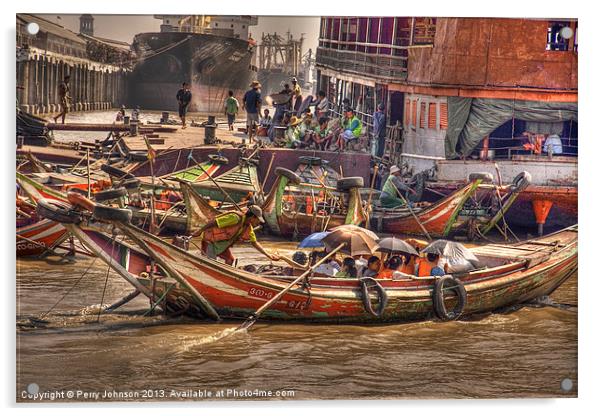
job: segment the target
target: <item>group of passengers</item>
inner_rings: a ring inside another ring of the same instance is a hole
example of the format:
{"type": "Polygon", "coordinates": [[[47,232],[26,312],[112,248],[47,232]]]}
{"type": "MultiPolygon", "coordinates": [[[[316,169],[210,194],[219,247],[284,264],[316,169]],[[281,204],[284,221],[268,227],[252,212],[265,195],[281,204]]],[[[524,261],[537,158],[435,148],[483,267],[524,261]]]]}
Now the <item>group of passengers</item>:
{"type": "MultiPolygon", "coordinates": [[[[381,258],[375,255],[369,256],[363,256],[345,257],[340,263],[334,257],[314,268],[315,273],[338,278],[355,278],[370,277],[378,279],[389,279],[396,280],[414,277],[441,276],[454,271],[447,259],[434,253],[429,253],[419,256],[401,253],[381,258]]],[[[324,250],[312,253],[311,264],[314,264],[327,254],[324,250]]]]}

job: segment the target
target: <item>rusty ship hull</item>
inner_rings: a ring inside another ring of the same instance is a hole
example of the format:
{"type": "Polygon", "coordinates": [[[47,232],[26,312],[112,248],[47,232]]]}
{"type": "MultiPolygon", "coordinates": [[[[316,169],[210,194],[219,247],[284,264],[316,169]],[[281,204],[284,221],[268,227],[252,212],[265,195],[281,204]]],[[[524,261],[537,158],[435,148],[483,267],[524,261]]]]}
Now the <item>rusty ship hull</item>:
{"type": "Polygon", "coordinates": [[[129,93],[131,104],[146,109],[177,111],[178,105],[175,97],[183,82],[187,82],[191,85],[192,99],[189,111],[202,112],[221,112],[229,90],[233,90],[236,97],[240,99],[256,74],[251,67],[252,52],[247,41],[220,35],[180,32],[162,32],[158,33],[143,33],[135,36],[132,47],[139,58],[132,75],[132,81],[129,93]]]}

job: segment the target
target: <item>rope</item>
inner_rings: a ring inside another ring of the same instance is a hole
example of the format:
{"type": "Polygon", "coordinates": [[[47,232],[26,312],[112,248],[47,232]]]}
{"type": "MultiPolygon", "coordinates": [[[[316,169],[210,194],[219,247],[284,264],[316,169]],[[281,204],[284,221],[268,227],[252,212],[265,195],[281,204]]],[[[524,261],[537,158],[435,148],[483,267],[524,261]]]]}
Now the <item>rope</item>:
{"type": "Polygon", "coordinates": [[[115,239],[114,237],[111,239],[112,243],[111,253],[108,266],[107,265],[107,270],[101,300],[99,305],[99,309],[97,317],[97,323],[100,322],[100,316],[102,311],[102,307],[104,300],[105,295],[109,276],[110,269],[113,257],[114,250],[115,246],[115,239]]]}
{"type": "MultiPolygon", "coordinates": [[[[73,286],[51,307],[48,311],[39,316],[39,319],[43,319],[46,316],[67,297],[88,272],[94,264],[98,258],[99,257],[94,257],[91,263],[77,280],[73,286]]],[[[102,250],[108,246],[109,242],[108,242],[103,246],[102,250]]]]}

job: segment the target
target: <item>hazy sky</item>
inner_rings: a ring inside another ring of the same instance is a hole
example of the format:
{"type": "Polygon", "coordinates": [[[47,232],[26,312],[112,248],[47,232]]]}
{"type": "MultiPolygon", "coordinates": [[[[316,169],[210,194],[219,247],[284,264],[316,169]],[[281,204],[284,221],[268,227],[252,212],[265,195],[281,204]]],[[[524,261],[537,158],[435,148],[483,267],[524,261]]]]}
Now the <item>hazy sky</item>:
{"type": "MultiPolygon", "coordinates": [[[[94,26],[95,34],[102,37],[125,41],[131,43],[133,36],[138,33],[145,32],[159,31],[161,21],[150,15],[95,15],[94,26]]],[[[305,40],[303,46],[303,52],[310,48],[315,51],[319,34],[319,17],[303,17],[273,16],[265,17],[259,16],[258,26],[252,26],[250,30],[255,39],[259,40],[262,32],[269,33],[277,32],[283,36],[289,29],[296,39],[303,33],[305,40]]],[[[79,29],[79,15],[71,14],[56,15],[52,14],[39,14],[44,18],[61,25],[77,33],[79,29]]]]}

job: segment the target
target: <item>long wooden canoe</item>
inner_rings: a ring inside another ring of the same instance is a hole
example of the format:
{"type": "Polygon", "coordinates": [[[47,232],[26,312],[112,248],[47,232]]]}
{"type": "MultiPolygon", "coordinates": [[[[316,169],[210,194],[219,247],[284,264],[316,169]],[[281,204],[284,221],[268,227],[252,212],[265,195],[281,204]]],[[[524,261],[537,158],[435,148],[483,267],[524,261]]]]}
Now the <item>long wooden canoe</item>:
{"type": "MultiPolygon", "coordinates": [[[[134,246],[120,246],[119,257],[113,256],[111,261],[106,261],[116,270],[146,287],[161,287],[154,297],[169,291],[166,302],[173,303],[180,297],[196,307],[197,311],[209,311],[211,316],[218,315],[222,318],[246,318],[289,284],[293,276],[272,277],[253,274],[211,259],[191,253],[174,246],[151,234],[125,223],[112,222],[129,240],[134,242],[134,246]],[[150,284],[147,276],[140,276],[140,270],[148,270],[151,264],[156,265],[158,278],[150,284]],[[185,286],[193,289],[193,297],[185,286]]],[[[577,225],[554,234],[516,244],[484,246],[473,250],[485,267],[457,277],[466,290],[467,297],[463,315],[485,312],[531,300],[551,293],[577,270],[577,225]]],[[[389,298],[383,313],[378,318],[364,308],[359,281],[355,279],[311,278],[311,286],[301,285],[289,291],[261,316],[266,319],[323,322],[400,322],[429,319],[433,317],[433,288],[436,277],[426,279],[378,280],[389,298]]],[[[105,260],[112,251],[115,242],[107,243],[109,236],[93,224],[79,223],[66,225],[90,250],[95,251],[105,260]]]]}

